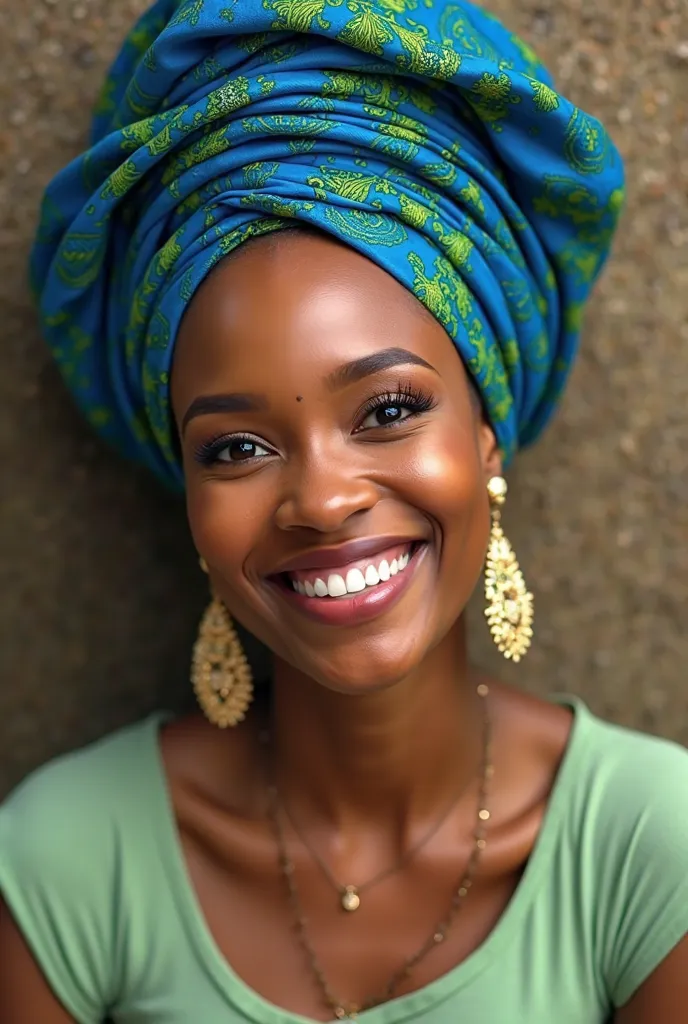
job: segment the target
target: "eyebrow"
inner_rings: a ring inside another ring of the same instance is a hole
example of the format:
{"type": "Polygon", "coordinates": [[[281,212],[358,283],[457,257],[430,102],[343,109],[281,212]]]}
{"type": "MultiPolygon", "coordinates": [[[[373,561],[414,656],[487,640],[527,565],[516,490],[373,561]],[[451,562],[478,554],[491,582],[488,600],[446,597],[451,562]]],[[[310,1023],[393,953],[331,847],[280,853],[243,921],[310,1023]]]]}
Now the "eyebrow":
{"type": "MultiPolygon", "coordinates": [[[[330,390],[340,390],[369,376],[397,366],[413,364],[438,372],[430,363],[411,351],[398,347],[391,347],[343,364],[326,376],[325,383],[330,390]]],[[[191,403],[184,416],[181,428],[183,433],[190,420],[198,416],[224,412],[234,413],[241,412],[263,411],[269,406],[266,397],[255,393],[228,393],[214,395],[200,396],[191,403]]]]}
{"type": "Polygon", "coordinates": [[[339,367],[326,377],[326,384],[332,390],[339,390],[374,374],[397,366],[413,364],[438,372],[433,366],[421,357],[410,351],[399,347],[391,347],[354,360],[339,367]]]}
{"type": "Polygon", "coordinates": [[[239,412],[260,411],[267,408],[267,401],[264,396],[247,393],[228,393],[204,396],[200,396],[193,401],[187,410],[183,419],[181,428],[183,433],[190,420],[198,416],[214,414],[220,412],[239,412]]]}

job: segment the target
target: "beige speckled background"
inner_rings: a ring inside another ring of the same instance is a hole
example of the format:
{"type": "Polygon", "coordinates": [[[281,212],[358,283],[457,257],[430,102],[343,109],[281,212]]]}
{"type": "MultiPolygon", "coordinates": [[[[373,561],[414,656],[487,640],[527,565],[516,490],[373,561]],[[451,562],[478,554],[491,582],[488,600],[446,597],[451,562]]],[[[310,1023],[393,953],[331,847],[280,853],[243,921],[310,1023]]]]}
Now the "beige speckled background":
{"type": "MultiPolygon", "coordinates": [[[[528,661],[504,674],[538,690],[566,690],[581,693],[599,713],[688,742],[688,26],[687,0],[496,0],[491,7],[535,46],[572,98],[604,119],[628,160],[630,205],[616,254],[590,312],[583,351],[562,411],[539,448],[522,456],[514,473],[506,526],[538,599],[536,643],[528,661]]],[[[41,345],[27,297],[25,267],[41,186],[81,145],[103,68],[144,0],[0,0],[0,793],[40,761],[139,716],[160,702],[177,706],[188,698],[187,659],[205,589],[185,532],[183,510],[144,477],[117,462],[80,424],[41,345]]],[[[499,670],[476,609],[477,652],[499,670]]]]}

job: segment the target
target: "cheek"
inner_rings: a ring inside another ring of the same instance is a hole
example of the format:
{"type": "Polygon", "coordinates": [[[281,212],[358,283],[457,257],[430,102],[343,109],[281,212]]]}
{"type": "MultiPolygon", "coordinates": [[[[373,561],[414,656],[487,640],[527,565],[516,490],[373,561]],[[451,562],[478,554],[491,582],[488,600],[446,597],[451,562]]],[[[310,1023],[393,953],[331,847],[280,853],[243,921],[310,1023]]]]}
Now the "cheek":
{"type": "Polygon", "coordinates": [[[483,473],[476,436],[471,428],[452,420],[446,423],[438,423],[433,431],[425,433],[407,458],[401,476],[406,478],[415,492],[416,503],[435,518],[444,529],[463,520],[474,505],[484,508],[484,495],[483,473]]]}
{"type": "Polygon", "coordinates": [[[425,436],[407,465],[406,476],[411,482],[407,498],[435,521],[440,531],[440,560],[450,579],[454,601],[465,602],[478,580],[484,560],[489,536],[489,504],[477,436],[472,427],[454,423],[439,425],[437,430],[425,436]]]}
{"type": "Polygon", "coordinates": [[[193,539],[198,551],[210,565],[218,568],[225,580],[238,582],[242,577],[244,564],[247,553],[253,551],[259,543],[261,531],[265,518],[262,513],[260,492],[252,494],[244,481],[241,486],[225,481],[192,482],[187,488],[187,515],[193,539]]]}

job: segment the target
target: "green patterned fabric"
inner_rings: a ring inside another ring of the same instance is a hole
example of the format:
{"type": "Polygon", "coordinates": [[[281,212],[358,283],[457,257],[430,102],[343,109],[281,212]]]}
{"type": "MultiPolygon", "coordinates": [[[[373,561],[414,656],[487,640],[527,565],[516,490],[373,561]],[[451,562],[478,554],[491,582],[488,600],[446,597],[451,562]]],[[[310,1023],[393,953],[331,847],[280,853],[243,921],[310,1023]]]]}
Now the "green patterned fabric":
{"type": "Polygon", "coordinates": [[[32,275],[45,333],[69,387],[96,428],[125,454],[144,462],[171,485],[184,486],[170,411],[169,383],[175,338],[182,315],[202,280],[223,257],[248,239],[301,221],[327,231],[369,257],[412,291],[446,329],[477,386],[506,458],[537,436],[555,407],[577,347],[583,306],[606,256],[623,201],[623,162],[602,126],[556,92],[531,50],[491,16],[466,2],[410,0],[159,0],[132,30],[110,72],[95,116],[91,146],[48,186],[32,260],[32,275]]]}

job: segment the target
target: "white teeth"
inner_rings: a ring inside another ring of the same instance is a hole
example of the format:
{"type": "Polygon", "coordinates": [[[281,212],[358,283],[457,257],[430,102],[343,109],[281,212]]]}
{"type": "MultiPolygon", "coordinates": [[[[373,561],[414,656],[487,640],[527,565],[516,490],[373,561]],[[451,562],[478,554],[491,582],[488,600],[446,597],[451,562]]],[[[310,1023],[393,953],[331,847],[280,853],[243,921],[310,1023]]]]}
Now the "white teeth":
{"type": "Polygon", "coordinates": [[[375,586],[381,581],[377,570],[374,565],[369,565],[366,570],[364,579],[367,586],[375,586]]]}
{"type": "Polygon", "coordinates": [[[347,593],[357,593],[366,589],[366,583],[363,574],[358,567],[349,571],[346,578],[346,589],[347,593]]]}
{"type": "Polygon", "coordinates": [[[344,596],[347,592],[346,585],[341,575],[333,574],[328,577],[327,586],[327,592],[330,597],[339,597],[344,596]]]}
{"type": "Polygon", "coordinates": [[[406,568],[410,560],[410,553],[406,552],[389,562],[384,558],[377,567],[371,564],[366,567],[365,573],[357,567],[347,572],[345,580],[340,574],[331,574],[326,582],[321,578],[317,578],[313,581],[300,581],[292,580],[292,585],[295,591],[304,596],[321,598],[326,597],[336,598],[362,592],[368,587],[376,586],[381,582],[385,582],[406,568]]]}

